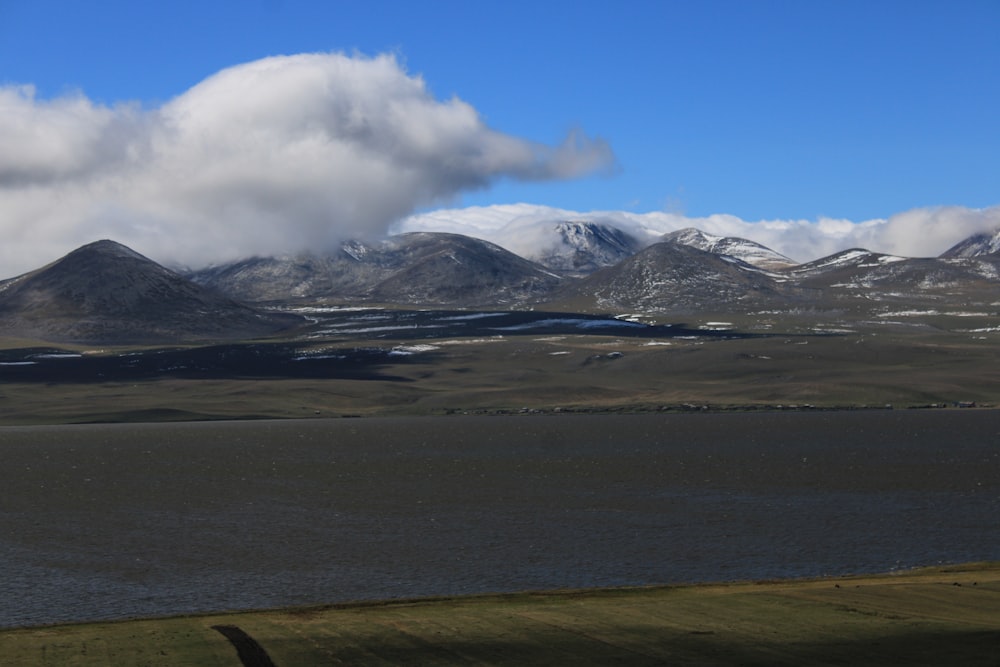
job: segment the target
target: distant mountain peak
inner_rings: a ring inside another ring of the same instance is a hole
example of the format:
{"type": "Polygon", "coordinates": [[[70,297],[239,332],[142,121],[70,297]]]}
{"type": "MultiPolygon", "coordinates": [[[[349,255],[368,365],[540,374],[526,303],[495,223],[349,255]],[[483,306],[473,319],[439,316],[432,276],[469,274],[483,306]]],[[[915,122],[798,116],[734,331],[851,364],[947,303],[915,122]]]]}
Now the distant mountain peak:
{"type": "Polygon", "coordinates": [[[545,233],[537,238],[536,247],[524,253],[530,259],[561,273],[579,276],[586,275],[604,267],[611,266],[631,256],[643,246],[639,240],[615,226],[598,222],[583,220],[563,220],[550,223],[545,233]]]}
{"type": "Polygon", "coordinates": [[[84,245],[68,253],[61,259],[82,255],[92,255],[112,258],[127,259],[139,262],[146,262],[154,264],[164,270],[170,271],[152,260],[129,247],[116,241],[108,239],[102,239],[84,245]]]}
{"type": "Polygon", "coordinates": [[[663,236],[663,240],[676,242],[697,247],[702,245],[707,246],[698,249],[710,251],[711,246],[715,245],[725,237],[709,234],[699,229],[692,227],[687,227],[668,233],[663,236]]]}
{"type": "Polygon", "coordinates": [[[795,267],[790,272],[794,274],[805,274],[820,273],[845,268],[868,268],[905,261],[903,257],[875,252],[862,248],[849,248],[795,267]]]}
{"type": "Polygon", "coordinates": [[[698,229],[689,227],[665,234],[662,238],[663,241],[688,246],[714,254],[732,257],[762,269],[771,270],[784,269],[796,265],[795,261],[759,243],[746,239],[735,237],[724,237],[709,234],[698,229]]]}
{"type": "Polygon", "coordinates": [[[941,258],[969,258],[1000,253],[1000,229],[984,232],[975,234],[961,241],[940,255],[941,258]]]}
{"type": "Polygon", "coordinates": [[[51,340],[112,343],[242,337],[267,334],[289,326],[290,319],[265,314],[197,284],[117,242],[100,240],[81,247],[42,268],[0,283],[0,331],[51,340]]]}
{"type": "Polygon", "coordinates": [[[112,252],[140,257],[142,256],[127,246],[111,239],[101,239],[84,245],[71,252],[84,252],[91,251],[112,252]]]}

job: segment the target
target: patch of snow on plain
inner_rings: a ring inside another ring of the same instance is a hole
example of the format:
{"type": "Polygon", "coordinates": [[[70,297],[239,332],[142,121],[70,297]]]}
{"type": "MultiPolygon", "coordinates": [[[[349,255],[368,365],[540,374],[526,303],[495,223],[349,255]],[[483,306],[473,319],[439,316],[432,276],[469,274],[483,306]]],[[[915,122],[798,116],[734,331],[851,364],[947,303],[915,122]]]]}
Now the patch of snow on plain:
{"type": "Polygon", "coordinates": [[[932,315],[940,315],[941,313],[935,310],[927,310],[923,311],[919,310],[910,310],[906,311],[898,311],[881,313],[876,316],[881,318],[890,317],[902,317],[932,315]]]}
{"type": "Polygon", "coordinates": [[[830,287],[836,288],[859,289],[864,289],[872,287],[871,282],[855,282],[853,283],[841,283],[831,284],[830,287]]]}
{"type": "Polygon", "coordinates": [[[493,330],[506,331],[527,330],[537,328],[562,325],[571,326],[575,326],[582,329],[616,327],[644,327],[639,323],[629,322],[615,319],[603,320],[577,319],[571,318],[551,318],[517,325],[513,325],[505,327],[497,327],[493,330]]]}
{"type": "Polygon", "coordinates": [[[385,327],[363,327],[359,329],[331,329],[330,333],[348,334],[365,333],[379,333],[383,331],[405,331],[411,329],[443,329],[446,327],[442,324],[410,324],[406,325],[401,325],[385,327]]]}
{"type": "Polygon", "coordinates": [[[334,313],[353,312],[375,310],[383,310],[380,308],[366,307],[334,306],[302,306],[288,309],[289,312],[302,313],[334,313]]]}
{"type": "Polygon", "coordinates": [[[932,316],[939,315],[957,317],[988,317],[993,315],[991,313],[962,311],[948,312],[942,312],[935,310],[910,310],[908,311],[900,311],[881,313],[877,317],[896,317],[919,316],[923,315],[932,316]]]}
{"type": "Polygon", "coordinates": [[[456,339],[440,341],[436,342],[439,346],[448,345],[463,345],[487,343],[505,342],[506,339],[501,335],[497,335],[489,338],[461,339],[456,339]]]}
{"type": "Polygon", "coordinates": [[[340,354],[305,354],[293,358],[292,361],[307,361],[329,359],[346,359],[348,355],[340,354]]]}
{"type": "Polygon", "coordinates": [[[501,312],[497,313],[483,312],[481,313],[472,313],[465,315],[458,315],[442,317],[438,318],[439,321],[461,321],[478,319],[502,316],[508,314],[501,312]]]}
{"type": "Polygon", "coordinates": [[[389,354],[393,356],[410,356],[415,354],[437,350],[439,347],[435,345],[423,344],[416,344],[412,345],[402,345],[393,347],[390,351],[389,354]]]}

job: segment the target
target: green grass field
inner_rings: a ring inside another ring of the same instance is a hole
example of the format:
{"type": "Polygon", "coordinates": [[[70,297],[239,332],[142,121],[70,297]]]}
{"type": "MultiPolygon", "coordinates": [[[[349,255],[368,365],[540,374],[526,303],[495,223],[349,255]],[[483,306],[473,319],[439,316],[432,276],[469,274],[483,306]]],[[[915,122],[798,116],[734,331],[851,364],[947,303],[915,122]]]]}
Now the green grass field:
{"type": "Polygon", "coordinates": [[[24,666],[109,665],[266,665],[244,656],[214,626],[234,626],[250,637],[277,667],[312,665],[625,665],[997,665],[1000,660],[1000,562],[920,570],[889,575],[813,580],[500,595],[407,601],[10,630],[0,632],[0,664],[24,666]]]}

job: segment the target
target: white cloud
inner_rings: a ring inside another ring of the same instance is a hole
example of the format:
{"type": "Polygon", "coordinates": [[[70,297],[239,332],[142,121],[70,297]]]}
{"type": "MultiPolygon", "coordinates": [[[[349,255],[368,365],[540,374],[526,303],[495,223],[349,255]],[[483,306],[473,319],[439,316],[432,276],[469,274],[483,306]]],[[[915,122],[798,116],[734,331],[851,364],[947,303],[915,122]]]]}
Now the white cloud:
{"type": "Polygon", "coordinates": [[[970,235],[1000,228],[1000,206],[983,209],[956,207],[919,208],[894,215],[888,218],[856,222],[841,219],[745,221],[735,216],[720,214],[703,217],[692,217],[666,212],[637,213],[618,211],[600,211],[582,212],[525,204],[432,211],[407,217],[393,227],[394,232],[417,231],[444,231],[467,234],[488,240],[525,256],[532,256],[553,240],[542,231],[548,222],[564,220],[586,220],[610,223],[651,243],[663,234],[688,227],[695,227],[710,234],[751,239],[798,261],[805,262],[853,247],[862,247],[873,251],[912,257],[936,256],[970,235]]]}
{"type": "Polygon", "coordinates": [[[613,166],[615,158],[607,144],[575,132],[554,148],[507,135],[488,127],[474,108],[457,98],[442,101],[434,98],[421,78],[408,74],[391,54],[367,58],[334,53],[272,57],[223,70],[157,109],[141,109],[138,105],[102,106],[79,94],[39,101],[30,86],[0,86],[0,225],[6,240],[0,251],[0,275],[11,276],[36,267],[86,242],[110,237],[158,260],[198,264],[246,256],[331,247],[337,239],[383,235],[390,224],[418,208],[447,202],[463,191],[486,187],[499,178],[530,180],[565,179],[613,166]]]}
{"type": "Polygon", "coordinates": [[[102,238],[116,239],[159,261],[197,265],[247,256],[329,248],[342,239],[410,230],[448,231],[486,238],[527,256],[547,239],[536,226],[547,221],[581,218],[609,222],[651,241],[661,234],[692,225],[712,234],[750,238],[802,262],[855,246],[906,256],[934,256],[973,233],[1000,228],[1000,207],[974,210],[960,207],[920,208],[877,220],[744,220],[727,214],[691,218],[677,213],[578,212],[524,204],[433,211],[413,216],[412,211],[448,203],[465,190],[489,187],[497,179],[545,180],[570,178],[616,167],[609,145],[574,130],[558,145],[548,147],[488,128],[474,107],[457,98],[437,100],[420,77],[407,73],[392,54],[367,57],[333,53],[273,57],[223,70],[158,108],[146,109],[137,104],[101,105],[78,93],[41,101],[31,86],[0,86],[0,278],[36,268],[85,243],[102,238]]]}
{"type": "Polygon", "coordinates": [[[981,209],[973,209],[957,206],[940,207],[915,209],[891,216],[880,231],[881,243],[892,253],[907,256],[930,256],[939,254],[956,243],[976,233],[1000,230],[1000,206],[981,209]]]}
{"type": "Polygon", "coordinates": [[[112,109],[95,105],[78,93],[48,102],[36,101],[33,86],[12,86],[0,89],[0,144],[5,148],[0,154],[0,183],[5,189],[73,181],[106,169],[120,157],[131,137],[136,115],[131,107],[112,109]]]}

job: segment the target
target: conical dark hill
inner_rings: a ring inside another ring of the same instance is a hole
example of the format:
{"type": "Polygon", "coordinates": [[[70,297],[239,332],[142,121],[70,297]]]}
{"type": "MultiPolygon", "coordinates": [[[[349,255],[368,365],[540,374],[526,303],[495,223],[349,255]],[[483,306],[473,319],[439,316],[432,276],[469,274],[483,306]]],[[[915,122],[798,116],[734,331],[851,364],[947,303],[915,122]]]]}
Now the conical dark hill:
{"type": "Polygon", "coordinates": [[[114,241],[102,240],[87,245],[40,269],[0,283],[0,334],[60,342],[115,343],[135,343],[247,338],[271,334],[294,324],[292,319],[262,312],[195,283],[114,241]]]}

